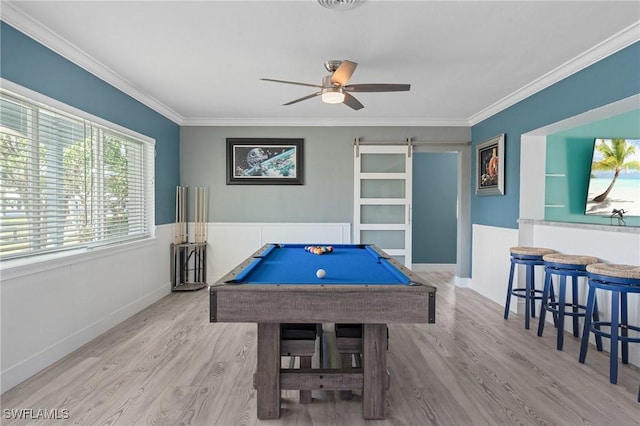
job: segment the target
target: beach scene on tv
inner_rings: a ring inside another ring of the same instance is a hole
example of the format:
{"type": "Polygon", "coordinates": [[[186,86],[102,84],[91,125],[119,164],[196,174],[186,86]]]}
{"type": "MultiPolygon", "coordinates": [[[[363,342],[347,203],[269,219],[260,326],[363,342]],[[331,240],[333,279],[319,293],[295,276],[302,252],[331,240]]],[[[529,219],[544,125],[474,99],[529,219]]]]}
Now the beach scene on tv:
{"type": "Polygon", "coordinates": [[[608,216],[620,212],[625,216],[640,216],[640,139],[624,139],[595,139],[586,204],[585,214],[608,216]]]}

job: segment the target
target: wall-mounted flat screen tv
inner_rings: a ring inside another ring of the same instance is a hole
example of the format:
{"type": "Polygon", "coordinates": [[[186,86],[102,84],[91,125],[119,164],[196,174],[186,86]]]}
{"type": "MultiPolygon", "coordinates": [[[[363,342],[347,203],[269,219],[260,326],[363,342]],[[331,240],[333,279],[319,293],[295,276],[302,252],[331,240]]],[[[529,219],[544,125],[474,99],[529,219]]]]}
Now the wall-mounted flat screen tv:
{"type": "Polygon", "coordinates": [[[607,216],[611,215],[614,209],[624,211],[624,216],[640,216],[640,139],[610,138],[612,139],[597,138],[594,142],[590,176],[587,194],[585,214],[607,216]]]}

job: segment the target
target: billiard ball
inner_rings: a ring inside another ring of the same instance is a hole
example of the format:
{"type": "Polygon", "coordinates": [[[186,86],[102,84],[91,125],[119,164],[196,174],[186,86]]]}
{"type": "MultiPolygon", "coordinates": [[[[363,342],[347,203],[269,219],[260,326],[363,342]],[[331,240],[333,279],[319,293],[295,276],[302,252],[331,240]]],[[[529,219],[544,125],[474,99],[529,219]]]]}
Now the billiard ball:
{"type": "Polygon", "coordinates": [[[318,269],[316,272],[316,276],[321,279],[325,277],[326,273],[324,269],[318,269]]]}

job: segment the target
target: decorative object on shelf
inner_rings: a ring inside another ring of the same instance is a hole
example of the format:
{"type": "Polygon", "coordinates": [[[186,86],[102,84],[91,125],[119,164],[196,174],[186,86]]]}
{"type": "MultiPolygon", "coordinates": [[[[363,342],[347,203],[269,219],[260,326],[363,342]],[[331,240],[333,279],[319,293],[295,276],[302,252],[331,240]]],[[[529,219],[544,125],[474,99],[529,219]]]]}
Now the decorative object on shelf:
{"type": "Polygon", "coordinates": [[[194,222],[190,228],[188,220],[188,199],[189,187],[179,185],[176,189],[176,217],[174,237],[174,241],[171,245],[171,271],[170,269],[172,291],[189,291],[201,289],[207,286],[206,279],[207,223],[208,189],[204,187],[195,187],[194,214],[194,222]],[[192,231],[193,241],[189,243],[189,231],[192,231]]]}
{"type": "Polygon", "coordinates": [[[505,134],[500,134],[477,145],[476,150],[476,195],[504,195],[504,150],[505,134]]]}
{"type": "Polygon", "coordinates": [[[624,214],[626,213],[624,209],[617,209],[613,208],[612,213],[609,217],[610,217],[611,225],[613,225],[613,219],[617,217],[617,225],[622,226],[626,225],[626,223],[624,220],[624,214]]]}
{"type": "Polygon", "coordinates": [[[250,138],[227,138],[227,184],[251,184],[303,185],[303,139],[272,139],[250,138]]]}

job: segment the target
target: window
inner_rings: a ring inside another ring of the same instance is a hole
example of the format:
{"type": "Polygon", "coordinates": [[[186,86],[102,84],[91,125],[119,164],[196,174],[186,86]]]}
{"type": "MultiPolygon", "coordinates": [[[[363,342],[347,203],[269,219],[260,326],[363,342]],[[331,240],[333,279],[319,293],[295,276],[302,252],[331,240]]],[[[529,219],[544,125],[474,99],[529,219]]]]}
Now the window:
{"type": "Polygon", "coordinates": [[[141,238],[152,235],[154,203],[153,194],[153,141],[113,125],[99,123],[99,119],[92,120],[41,104],[5,90],[0,90],[0,258],[5,259],[74,248],[111,244],[141,238]]]}

